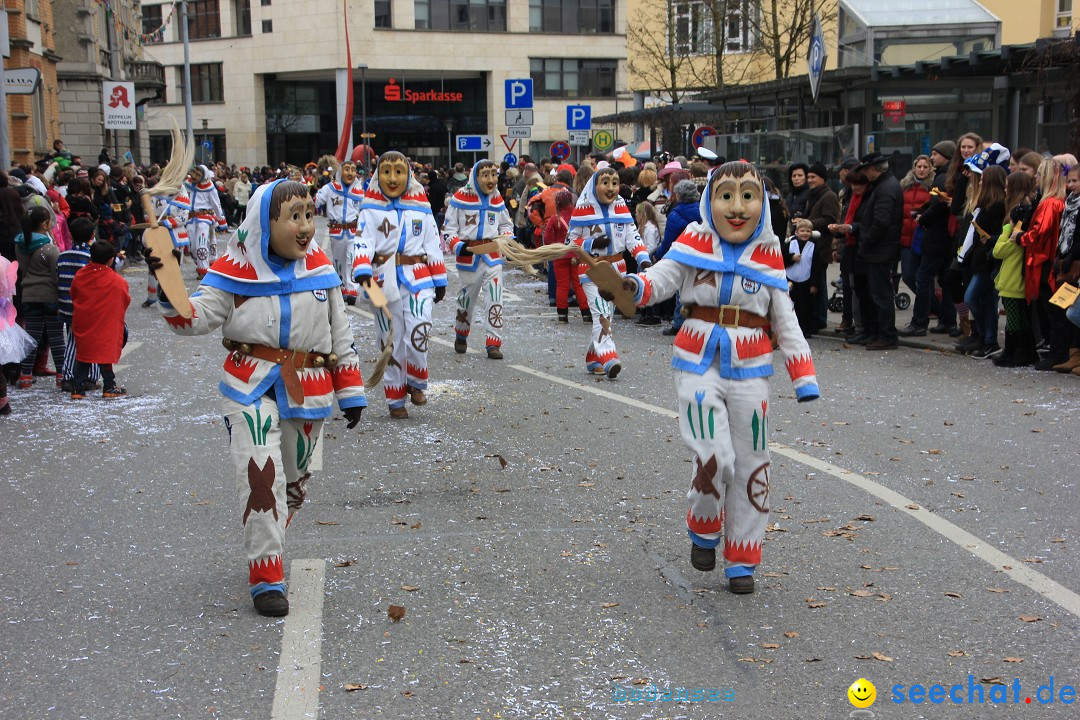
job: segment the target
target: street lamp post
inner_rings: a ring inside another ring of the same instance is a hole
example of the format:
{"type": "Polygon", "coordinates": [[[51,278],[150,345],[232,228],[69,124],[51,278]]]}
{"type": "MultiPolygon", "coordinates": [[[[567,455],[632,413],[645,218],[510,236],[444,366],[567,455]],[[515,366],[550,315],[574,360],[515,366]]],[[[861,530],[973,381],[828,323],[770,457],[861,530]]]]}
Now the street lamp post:
{"type": "Polygon", "coordinates": [[[361,73],[361,90],[362,112],[362,130],[361,137],[364,148],[363,152],[364,156],[363,162],[365,171],[365,176],[366,180],[370,179],[371,173],[369,155],[370,148],[366,122],[367,122],[366,101],[366,74],[367,64],[362,63],[357,66],[361,73]]]}
{"type": "Polygon", "coordinates": [[[447,131],[448,136],[448,156],[447,167],[449,168],[453,166],[452,154],[453,150],[452,133],[454,126],[454,121],[452,117],[448,117],[444,119],[444,125],[447,131]]]}

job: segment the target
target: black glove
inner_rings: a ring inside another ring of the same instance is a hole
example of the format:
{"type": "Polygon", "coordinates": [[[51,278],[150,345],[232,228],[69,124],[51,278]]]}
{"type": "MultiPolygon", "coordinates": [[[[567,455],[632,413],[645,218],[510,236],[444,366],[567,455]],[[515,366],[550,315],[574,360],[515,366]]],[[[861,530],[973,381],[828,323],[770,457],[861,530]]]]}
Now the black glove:
{"type": "Polygon", "coordinates": [[[602,250],[608,248],[610,245],[610,239],[607,235],[602,235],[592,240],[592,248],[595,250],[602,250]]]}
{"type": "Polygon", "coordinates": [[[598,295],[606,301],[610,302],[614,301],[614,295],[610,292],[606,290],[600,289],[598,287],[598,295]]]}
{"type": "Polygon", "coordinates": [[[446,292],[446,286],[438,286],[434,288],[434,302],[437,303],[441,302],[445,298],[446,292]]]}
{"type": "Polygon", "coordinates": [[[467,243],[463,242],[460,247],[457,253],[458,257],[469,257],[473,256],[472,251],[468,248],[467,243]]]}
{"type": "Polygon", "coordinates": [[[652,261],[644,261],[638,264],[638,271],[640,272],[646,270],[652,266],[652,261]]]}
{"type": "Polygon", "coordinates": [[[343,410],[343,414],[347,422],[346,429],[352,429],[360,422],[363,409],[365,409],[361,406],[357,406],[355,407],[350,407],[343,410]]]}
{"type": "MultiPolygon", "coordinates": [[[[148,269],[156,274],[156,271],[163,267],[163,260],[153,255],[153,251],[149,248],[143,247],[143,255],[146,261],[148,269]]],[[[182,255],[180,251],[174,248],[172,254],[177,263],[180,264],[182,255]]]]}

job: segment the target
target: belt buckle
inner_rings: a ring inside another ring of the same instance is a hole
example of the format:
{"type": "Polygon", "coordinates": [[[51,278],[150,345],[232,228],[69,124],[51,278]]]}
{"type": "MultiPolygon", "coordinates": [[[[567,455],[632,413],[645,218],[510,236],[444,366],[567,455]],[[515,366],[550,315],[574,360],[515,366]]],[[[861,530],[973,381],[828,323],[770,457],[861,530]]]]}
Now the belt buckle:
{"type": "Polygon", "coordinates": [[[740,315],[741,307],[734,305],[720,305],[720,312],[718,320],[718,324],[727,328],[734,328],[739,326],[740,315]],[[728,312],[732,312],[734,314],[734,318],[732,321],[728,322],[725,317],[728,312]]]}

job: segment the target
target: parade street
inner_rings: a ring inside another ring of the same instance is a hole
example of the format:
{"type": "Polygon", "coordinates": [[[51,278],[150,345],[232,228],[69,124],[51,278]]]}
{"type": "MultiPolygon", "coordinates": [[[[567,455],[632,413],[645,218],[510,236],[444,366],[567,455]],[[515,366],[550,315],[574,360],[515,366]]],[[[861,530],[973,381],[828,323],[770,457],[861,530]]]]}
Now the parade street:
{"type": "MultiPolygon", "coordinates": [[[[291,612],[277,620],[253,612],[217,381],[225,356],[220,336],[174,337],[155,308],[142,309],[145,268],[126,269],[134,300],[126,317],[132,335],[116,375],[131,397],[106,402],[97,390],[74,402],[47,377],[17,394],[18,412],[3,425],[7,449],[0,458],[4,512],[0,715],[4,720],[398,718],[841,718],[852,712],[847,688],[861,677],[876,685],[875,718],[1073,717],[1080,674],[1080,556],[1077,552],[1076,444],[1080,399],[1075,378],[910,347],[876,354],[827,336],[810,340],[823,397],[799,405],[783,368],[772,378],[768,532],[754,595],[729,594],[722,571],[699,573],[689,564],[686,494],[695,467],[679,436],[669,337],[620,317],[613,325],[624,369],[615,382],[586,375],[583,359],[590,331],[572,307],[569,326],[556,323],[543,279],[507,271],[503,361],[488,360],[477,325],[467,355],[453,352],[456,272],[431,330],[429,403],[391,421],[381,388],[368,391],[369,406],[354,431],[336,414],[324,427],[323,464],[287,534],[285,564],[291,612]]],[[[376,355],[373,318],[363,302],[349,310],[358,350],[370,367],[376,355]]]]}

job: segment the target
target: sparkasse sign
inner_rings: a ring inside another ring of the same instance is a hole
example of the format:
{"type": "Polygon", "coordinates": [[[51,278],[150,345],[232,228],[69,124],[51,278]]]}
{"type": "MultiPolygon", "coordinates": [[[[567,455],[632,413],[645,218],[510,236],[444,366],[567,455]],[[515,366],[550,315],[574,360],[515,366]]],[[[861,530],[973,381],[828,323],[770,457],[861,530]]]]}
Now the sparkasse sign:
{"type": "Polygon", "coordinates": [[[390,78],[384,88],[384,100],[392,102],[406,102],[415,104],[421,102],[463,102],[463,92],[447,92],[435,90],[425,90],[417,91],[399,86],[394,78],[390,78]]]}

